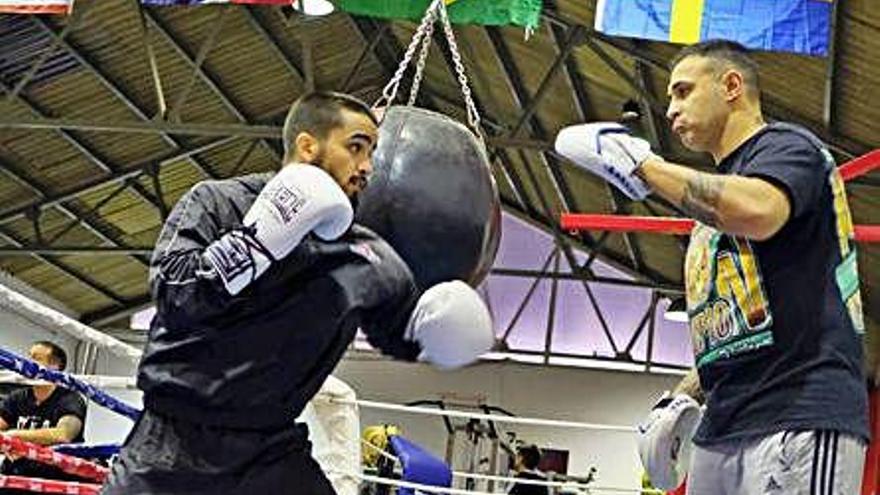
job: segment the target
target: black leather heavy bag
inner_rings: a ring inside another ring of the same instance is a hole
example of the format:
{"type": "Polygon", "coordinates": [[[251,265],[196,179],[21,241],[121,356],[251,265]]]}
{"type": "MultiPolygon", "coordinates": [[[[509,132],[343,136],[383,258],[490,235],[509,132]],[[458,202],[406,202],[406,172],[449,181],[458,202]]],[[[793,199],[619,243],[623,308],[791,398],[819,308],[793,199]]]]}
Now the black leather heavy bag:
{"type": "Polygon", "coordinates": [[[386,111],[379,130],[378,144],[373,156],[373,173],[368,186],[360,195],[356,221],[374,230],[393,246],[410,267],[420,288],[425,289],[438,282],[459,278],[475,286],[486,276],[494,261],[500,238],[500,202],[485,149],[468,128],[447,116],[419,108],[404,106],[392,106],[386,111]]]}

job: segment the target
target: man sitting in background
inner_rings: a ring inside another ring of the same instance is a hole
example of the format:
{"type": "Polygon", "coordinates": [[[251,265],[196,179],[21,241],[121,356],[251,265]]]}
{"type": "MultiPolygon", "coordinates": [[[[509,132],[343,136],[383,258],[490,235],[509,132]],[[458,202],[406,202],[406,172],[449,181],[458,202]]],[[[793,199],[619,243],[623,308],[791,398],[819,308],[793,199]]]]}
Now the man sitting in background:
{"type": "MultiPolygon", "coordinates": [[[[86,404],[83,398],[77,393],[49,383],[18,389],[11,393],[0,402],[0,434],[18,438],[24,441],[47,446],[69,443],[83,442],[83,433],[86,414],[86,404]]],[[[59,469],[26,459],[18,459],[8,455],[0,471],[4,474],[49,479],[80,480],[63,472],[59,469]]],[[[66,368],[67,356],[64,350],[58,345],[48,341],[38,341],[31,346],[29,353],[31,359],[47,368],[62,371],[66,368]]],[[[17,490],[0,490],[1,494],[25,493],[17,490]]]]}

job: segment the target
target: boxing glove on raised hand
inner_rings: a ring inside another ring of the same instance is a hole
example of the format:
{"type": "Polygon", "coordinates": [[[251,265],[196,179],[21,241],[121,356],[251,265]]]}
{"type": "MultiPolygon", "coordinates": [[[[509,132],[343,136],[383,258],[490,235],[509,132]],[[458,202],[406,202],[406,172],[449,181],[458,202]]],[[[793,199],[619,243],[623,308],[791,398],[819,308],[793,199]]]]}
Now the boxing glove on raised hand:
{"type": "Polygon", "coordinates": [[[631,136],[627,128],[617,123],[611,122],[598,122],[571,126],[564,128],[558,133],[555,143],[556,151],[582,168],[600,177],[616,187],[632,200],[644,200],[651,192],[650,187],[635,173],[645,160],[656,156],[651,150],[648,141],[631,136]]]}
{"type": "Polygon", "coordinates": [[[286,165],[267,183],[245,215],[242,229],[236,229],[225,234],[206,249],[205,258],[214,269],[231,295],[236,295],[267,270],[272,263],[285,258],[310,231],[324,240],[336,239],[347,231],[353,219],[353,209],[350,201],[341,188],[328,173],[316,166],[305,164],[286,165]]]}
{"type": "Polygon", "coordinates": [[[478,293],[464,282],[456,280],[437,284],[425,291],[419,299],[408,322],[405,332],[405,339],[418,343],[421,348],[419,360],[428,362],[442,369],[453,369],[472,363],[482,354],[490,350],[495,340],[492,322],[488,309],[478,293]]]}
{"type": "Polygon", "coordinates": [[[637,440],[639,456],[653,486],[663,490],[673,490],[679,487],[687,474],[692,446],[691,439],[702,417],[701,406],[690,396],[682,394],[672,396],[667,393],[655,405],[646,421],[638,427],[638,436],[637,440]]]}

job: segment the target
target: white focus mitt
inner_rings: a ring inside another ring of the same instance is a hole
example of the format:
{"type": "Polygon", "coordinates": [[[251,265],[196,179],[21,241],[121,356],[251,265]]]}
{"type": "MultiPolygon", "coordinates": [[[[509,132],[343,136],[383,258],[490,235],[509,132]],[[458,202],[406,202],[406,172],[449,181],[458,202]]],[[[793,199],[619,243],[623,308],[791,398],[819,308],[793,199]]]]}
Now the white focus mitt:
{"type": "Polygon", "coordinates": [[[632,200],[644,200],[651,192],[650,187],[640,178],[635,173],[645,160],[656,156],[651,150],[648,141],[631,136],[627,128],[615,122],[598,122],[565,127],[558,133],[555,143],[555,149],[560,154],[582,168],[600,177],[616,187],[632,200]]]}
{"type": "Polygon", "coordinates": [[[231,295],[236,295],[268,269],[272,262],[284,259],[310,231],[327,241],[337,238],[346,232],[352,223],[353,213],[351,202],[342,189],[328,173],[316,166],[308,164],[292,164],[283,167],[263,188],[243,219],[244,228],[230,231],[207,247],[205,258],[214,269],[231,295]]]}
{"type": "Polygon", "coordinates": [[[648,418],[638,429],[638,450],[640,459],[654,487],[664,490],[673,490],[679,487],[685,478],[689,466],[692,447],[691,439],[702,417],[701,406],[692,397],[682,394],[672,396],[667,394],[655,405],[648,418]]]}
{"type": "Polygon", "coordinates": [[[495,340],[492,321],[489,311],[477,292],[464,282],[458,280],[436,284],[421,295],[410,317],[405,332],[405,339],[418,343],[421,348],[419,360],[428,362],[444,369],[457,368],[474,362],[478,357],[492,348],[495,340]]]}

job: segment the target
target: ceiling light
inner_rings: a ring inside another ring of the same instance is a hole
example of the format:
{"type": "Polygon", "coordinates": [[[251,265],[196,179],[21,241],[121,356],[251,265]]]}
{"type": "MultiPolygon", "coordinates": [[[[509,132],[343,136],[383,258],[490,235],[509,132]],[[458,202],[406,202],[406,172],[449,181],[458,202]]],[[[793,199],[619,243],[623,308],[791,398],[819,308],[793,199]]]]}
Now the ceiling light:
{"type": "Polygon", "coordinates": [[[294,0],[292,3],[292,7],[303,14],[310,16],[323,16],[331,14],[335,9],[334,5],[329,0],[294,0]]]}

